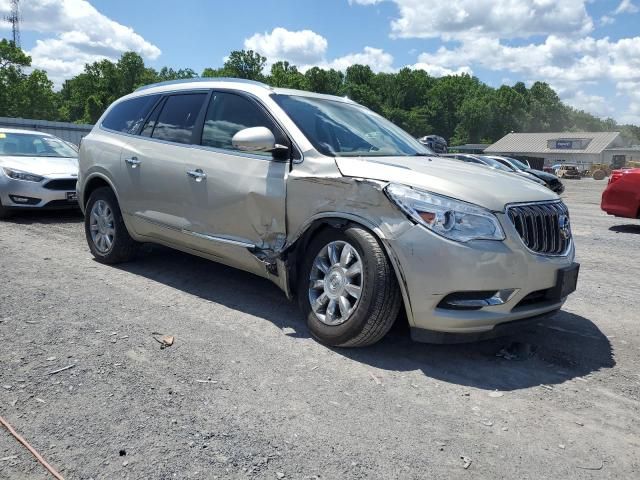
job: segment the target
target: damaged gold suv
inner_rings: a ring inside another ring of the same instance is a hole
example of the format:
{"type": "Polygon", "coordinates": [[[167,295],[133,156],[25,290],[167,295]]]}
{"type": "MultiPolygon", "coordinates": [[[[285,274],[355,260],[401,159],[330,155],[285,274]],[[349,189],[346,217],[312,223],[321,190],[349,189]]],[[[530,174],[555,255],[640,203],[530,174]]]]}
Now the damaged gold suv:
{"type": "Polygon", "coordinates": [[[81,144],[78,189],[89,247],[98,262],[115,263],[132,260],[141,241],[162,244],[265,277],[276,283],[290,299],[296,296],[314,338],[333,346],[364,346],[378,341],[387,333],[403,307],[416,341],[447,342],[484,338],[521,327],[523,319],[538,321],[559,309],[576,286],[578,274],[567,209],[557,195],[539,185],[505,173],[437,156],[407,133],[375,113],[346,98],[274,88],[255,82],[227,79],[170,82],[146,86],[112,104],[81,144]]]}

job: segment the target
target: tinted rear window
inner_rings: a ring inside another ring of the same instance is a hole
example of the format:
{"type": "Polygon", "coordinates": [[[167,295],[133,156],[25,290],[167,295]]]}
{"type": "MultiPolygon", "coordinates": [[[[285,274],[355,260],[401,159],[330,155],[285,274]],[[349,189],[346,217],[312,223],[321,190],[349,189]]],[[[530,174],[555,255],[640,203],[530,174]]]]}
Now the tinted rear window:
{"type": "Polygon", "coordinates": [[[205,93],[187,94],[173,95],[168,97],[153,129],[151,137],[157,139],[181,143],[191,143],[194,126],[201,109],[207,96],[206,92],[205,93]]]}
{"type": "Polygon", "coordinates": [[[132,134],[136,133],[149,112],[160,96],[158,95],[148,95],[150,96],[139,97],[121,102],[112,108],[102,123],[103,127],[120,132],[132,134]]]}

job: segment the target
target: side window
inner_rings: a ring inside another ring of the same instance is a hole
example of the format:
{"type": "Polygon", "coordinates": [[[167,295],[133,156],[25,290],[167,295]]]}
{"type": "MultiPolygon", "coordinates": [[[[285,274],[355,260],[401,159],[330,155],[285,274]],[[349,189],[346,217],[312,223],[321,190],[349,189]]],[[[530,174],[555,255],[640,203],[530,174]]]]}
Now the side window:
{"type": "Polygon", "coordinates": [[[207,95],[206,93],[193,93],[191,94],[181,94],[169,96],[166,100],[153,129],[151,137],[157,139],[180,143],[191,143],[194,126],[200,111],[207,95]]]}
{"type": "Polygon", "coordinates": [[[140,136],[151,137],[161,110],[164,104],[164,101],[160,101],[155,107],[153,111],[150,115],[141,132],[140,136]]]}
{"type": "MultiPolygon", "coordinates": [[[[233,150],[232,137],[239,131],[246,128],[262,126],[267,128],[273,132],[277,139],[280,135],[278,130],[272,121],[261,108],[249,100],[239,95],[221,92],[214,92],[207,111],[203,128],[201,144],[205,146],[233,150]]],[[[253,152],[253,153],[270,157],[273,155],[269,152],[253,152]]]]}
{"type": "Polygon", "coordinates": [[[103,121],[102,126],[109,129],[124,133],[135,134],[151,109],[159,98],[159,95],[150,95],[139,97],[121,102],[114,106],[103,121]]]}

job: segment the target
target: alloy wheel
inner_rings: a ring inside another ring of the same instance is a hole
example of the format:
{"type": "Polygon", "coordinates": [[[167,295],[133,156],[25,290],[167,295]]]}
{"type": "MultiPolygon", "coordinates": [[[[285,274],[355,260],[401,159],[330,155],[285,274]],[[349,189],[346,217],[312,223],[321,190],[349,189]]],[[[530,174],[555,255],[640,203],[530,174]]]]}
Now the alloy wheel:
{"type": "Polygon", "coordinates": [[[92,240],[97,250],[102,254],[107,254],[112,249],[115,236],[115,230],[114,215],[113,211],[107,202],[103,200],[97,200],[92,207],[90,214],[90,231],[92,240]]]}
{"type": "Polygon", "coordinates": [[[359,254],[354,247],[344,241],[333,241],[322,248],[314,260],[310,274],[308,295],[312,310],[318,319],[326,325],[334,326],[343,324],[350,318],[357,308],[362,291],[364,279],[362,270],[363,264],[359,254]]]}

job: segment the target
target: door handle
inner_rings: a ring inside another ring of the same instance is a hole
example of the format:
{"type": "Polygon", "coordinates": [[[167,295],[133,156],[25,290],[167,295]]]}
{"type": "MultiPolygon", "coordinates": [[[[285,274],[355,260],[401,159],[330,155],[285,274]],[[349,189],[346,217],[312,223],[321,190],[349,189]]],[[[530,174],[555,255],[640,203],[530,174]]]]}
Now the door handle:
{"type": "Polygon", "coordinates": [[[141,164],[141,160],[140,160],[135,156],[131,156],[133,157],[127,158],[126,157],[125,162],[129,164],[131,167],[132,168],[136,168],[141,164]]]}
{"type": "Polygon", "coordinates": [[[200,182],[205,179],[206,179],[207,175],[203,171],[202,169],[197,169],[193,170],[189,170],[186,172],[189,177],[194,178],[196,182],[200,182]]]}

